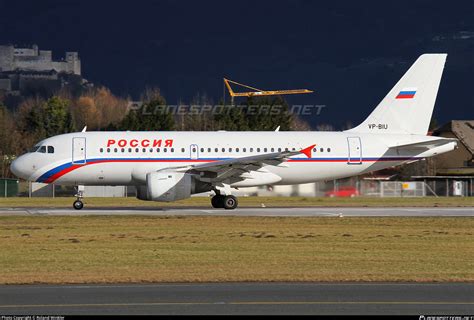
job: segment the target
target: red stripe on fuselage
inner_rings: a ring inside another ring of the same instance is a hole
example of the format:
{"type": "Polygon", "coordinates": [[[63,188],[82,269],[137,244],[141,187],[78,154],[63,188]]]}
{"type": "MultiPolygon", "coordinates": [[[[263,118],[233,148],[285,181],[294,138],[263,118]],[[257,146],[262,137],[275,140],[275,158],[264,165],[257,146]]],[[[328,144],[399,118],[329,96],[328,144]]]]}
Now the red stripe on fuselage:
{"type": "Polygon", "coordinates": [[[64,169],[54,174],[43,182],[47,183],[51,183],[58,179],[60,177],[72,171],[81,167],[85,166],[87,164],[77,164],[75,165],[71,165],[73,166],[64,169]]]}
{"type": "MultiPolygon", "coordinates": [[[[206,163],[215,162],[221,160],[210,160],[188,159],[182,159],[184,160],[176,159],[123,159],[108,159],[106,160],[96,160],[88,162],[84,164],[75,164],[70,167],[64,169],[54,174],[44,181],[46,183],[51,183],[70,172],[88,165],[104,163],[112,163],[116,162],[121,163],[126,163],[128,162],[133,163],[146,162],[150,163],[155,162],[195,162],[206,163]]],[[[289,159],[288,162],[347,162],[349,159],[289,159]]],[[[378,159],[362,159],[361,162],[393,161],[403,161],[407,159],[386,159],[380,158],[378,159]]],[[[355,159],[352,161],[356,161],[359,159],[355,159]]]]}

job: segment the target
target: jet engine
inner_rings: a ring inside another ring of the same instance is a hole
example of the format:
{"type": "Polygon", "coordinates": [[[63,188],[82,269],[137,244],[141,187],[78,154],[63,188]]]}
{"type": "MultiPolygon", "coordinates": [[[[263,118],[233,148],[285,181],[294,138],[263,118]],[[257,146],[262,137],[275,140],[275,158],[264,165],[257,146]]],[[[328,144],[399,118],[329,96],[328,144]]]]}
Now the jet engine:
{"type": "Polygon", "coordinates": [[[212,190],[211,184],[200,181],[194,178],[192,174],[173,171],[163,171],[148,173],[146,177],[146,186],[137,186],[137,198],[141,200],[147,200],[165,202],[170,202],[189,198],[192,194],[206,192],[212,190]]]}

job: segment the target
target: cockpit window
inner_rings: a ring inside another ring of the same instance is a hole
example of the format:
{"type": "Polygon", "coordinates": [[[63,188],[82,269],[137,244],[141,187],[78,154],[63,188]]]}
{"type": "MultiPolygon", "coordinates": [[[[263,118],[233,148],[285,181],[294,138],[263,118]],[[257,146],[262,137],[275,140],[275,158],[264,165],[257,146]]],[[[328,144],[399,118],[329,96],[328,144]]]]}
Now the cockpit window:
{"type": "Polygon", "coordinates": [[[32,153],[34,152],[47,153],[51,153],[51,154],[55,152],[55,148],[52,146],[40,146],[39,145],[32,147],[28,152],[32,153]]]}

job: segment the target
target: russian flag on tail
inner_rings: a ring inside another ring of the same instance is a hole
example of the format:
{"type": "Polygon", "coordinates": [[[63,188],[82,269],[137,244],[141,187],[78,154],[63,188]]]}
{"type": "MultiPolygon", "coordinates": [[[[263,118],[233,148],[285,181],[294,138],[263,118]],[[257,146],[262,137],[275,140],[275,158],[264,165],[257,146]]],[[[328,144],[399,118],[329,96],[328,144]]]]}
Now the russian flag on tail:
{"type": "Polygon", "coordinates": [[[414,98],[415,94],[416,94],[417,90],[416,88],[405,88],[401,90],[396,97],[396,99],[410,99],[414,98]]]}

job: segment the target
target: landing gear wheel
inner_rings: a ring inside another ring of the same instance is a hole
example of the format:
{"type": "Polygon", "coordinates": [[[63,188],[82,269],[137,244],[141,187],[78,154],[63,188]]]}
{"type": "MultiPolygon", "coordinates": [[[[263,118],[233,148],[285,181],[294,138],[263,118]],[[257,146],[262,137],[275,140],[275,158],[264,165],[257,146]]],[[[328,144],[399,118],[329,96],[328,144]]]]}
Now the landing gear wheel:
{"type": "Polygon", "coordinates": [[[211,204],[213,207],[214,208],[224,208],[224,196],[220,195],[215,195],[215,196],[211,198],[211,204]]]}
{"type": "Polygon", "coordinates": [[[77,192],[75,195],[76,199],[76,200],[73,204],[73,208],[76,210],[81,210],[84,206],[83,202],[82,201],[84,193],[84,186],[82,185],[77,185],[75,188],[77,192]]]}
{"type": "Polygon", "coordinates": [[[226,210],[232,210],[236,208],[237,208],[238,204],[237,198],[236,197],[231,195],[228,195],[224,197],[223,206],[226,210]]]}
{"type": "Polygon", "coordinates": [[[82,201],[78,200],[74,201],[73,205],[74,209],[79,210],[81,210],[82,209],[84,205],[82,201]]]}

